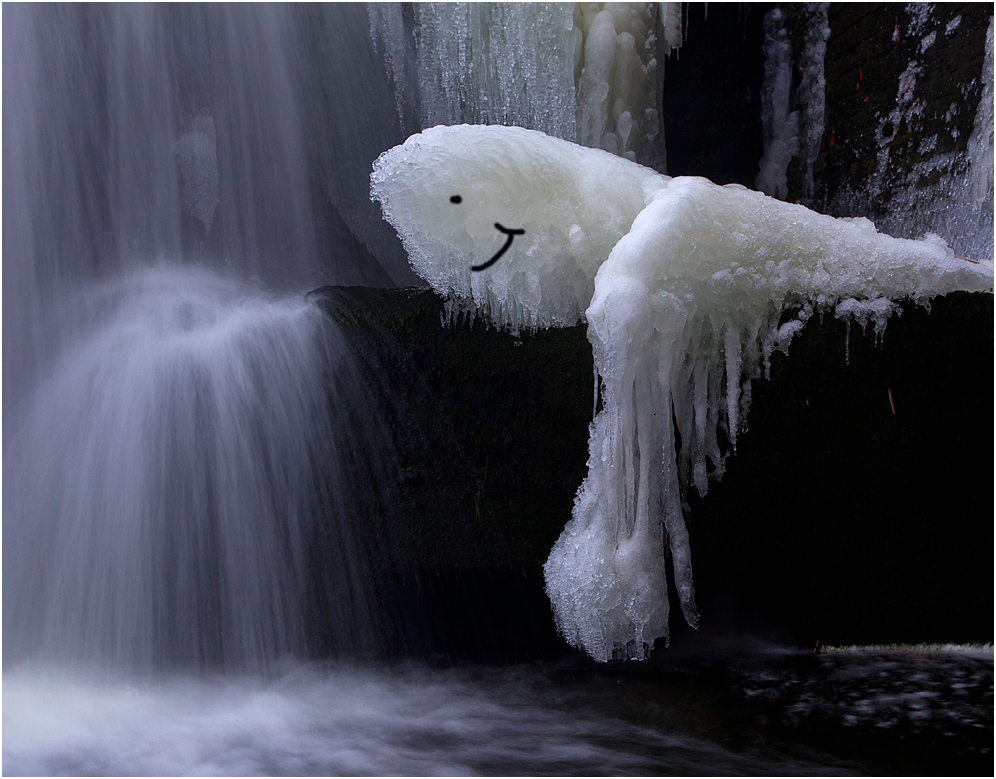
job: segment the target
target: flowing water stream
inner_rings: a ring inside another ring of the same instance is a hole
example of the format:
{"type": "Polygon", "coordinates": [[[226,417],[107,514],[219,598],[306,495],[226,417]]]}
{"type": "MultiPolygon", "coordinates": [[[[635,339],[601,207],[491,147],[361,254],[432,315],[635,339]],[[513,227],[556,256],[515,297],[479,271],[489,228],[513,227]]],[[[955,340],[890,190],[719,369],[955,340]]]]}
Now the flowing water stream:
{"type": "Polygon", "coordinates": [[[715,652],[699,645],[694,654],[677,655],[658,667],[637,673],[619,667],[596,671],[571,662],[550,666],[431,668],[420,665],[286,663],[272,674],[165,675],[151,681],[106,674],[88,675],[26,665],[4,675],[4,769],[7,774],[186,775],[751,775],[985,774],[992,765],[992,724],[992,653],[881,651],[873,654],[816,656],[769,648],[715,652]]]}

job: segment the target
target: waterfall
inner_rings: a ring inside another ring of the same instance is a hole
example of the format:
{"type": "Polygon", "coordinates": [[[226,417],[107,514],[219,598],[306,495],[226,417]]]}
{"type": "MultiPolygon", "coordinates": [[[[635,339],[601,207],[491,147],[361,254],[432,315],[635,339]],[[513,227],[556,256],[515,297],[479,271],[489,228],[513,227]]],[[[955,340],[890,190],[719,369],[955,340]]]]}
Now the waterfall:
{"type": "Polygon", "coordinates": [[[393,108],[390,84],[366,34],[366,12],[357,6],[98,5],[10,6],[3,10],[4,202],[4,397],[34,375],[58,345],[58,312],[44,308],[58,295],[70,294],[89,281],[159,261],[208,264],[278,289],[306,289],[323,284],[405,284],[413,280],[401,247],[367,196],[369,167],[378,153],[403,139],[393,108]]]}
{"type": "Polygon", "coordinates": [[[353,348],[302,294],[320,284],[400,284],[412,278],[400,245],[367,196],[370,162],[400,137],[389,83],[368,39],[365,9],[337,4],[328,6],[8,5],[3,8],[3,257],[4,395],[3,399],[4,647],[7,662],[39,656],[62,663],[151,670],[168,666],[262,668],[284,656],[368,650],[376,643],[374,590],[353,520],[355,490],[376,505],[375,460],[384,445],[353,348]]]}
{"type": "Polygon", "coordinates": [[[168,267],[138,270],[87,289],[75,314],[76,336],[67,343],[16,419],[8,420],[4,453],[4,635],[7,660],[36,656],[77,664],[107,664],[147,671],[165,666],[264,667],[285,655],[376,649],[374,586],[364,557],[369,535],[357,537],[352,480],[377,495],[377,469],[356,464],[386,447],[373,409],[367,406],[355,356],[336,329],[316,308],[297,297],[277,297],[206,269],[168,267]]]}
{"type": "MultiPolygon", "coordinates": [[[[103,663],[146,670],[166,665],[260,667],[285,655],[306,651],[309,574],[325,516],[344,518],[345,447],[333,444],[337,417],[346,418],[351,384],[349,351],[322,313],[299,298],[275,298],[203,269],[159,268],[138,270],[88,289],[78,313],[78,336],[70,341],[12,426],[4,458],[4,633],[7,658],[35,655],[75,663],[103,663]],[[344,378],[329,396],[328,374],[344,378]]],[[[342,522],[333,545],[337,598],[344,614],[336,626],[340,637],[370,642],[366,587],[354,587],[365,575],[355,569],[360,551],[348,523],[342,522]]]]}
{"type": "Polygon", "coordinates": [[[322,284],[404,284],[415,280],[399,241],[368,196],[370,163],[422,122],[477,121],[528,124],[571,138],[587,116],[590,142],[633,157],[656,132],[654,36],[657,6],[565,6],[157,5],[12,5],[3,7],[4,500],[4,646],[8,662],[41,657],[57,663],[151,670],[167,667],[265,668],[283,656],[368,650],[383,637],[366,549],[379,541],[366,524],[360,538],[354,503],[380,514],[378,481],[390,462],[362,363],[336,329],[300,298],[302,292],[322,284]]]}
{"type": "MultiPolygon", "coordinates": [[[[377,594],[361,561],[371,540],[354,535],[354,493],[377,503],[376,465],[386,438],[366,400],[365,369],[338,331],[301,300],[306,289],[323,284],[401,285],[415,280],[402,245],[367,194],[373,159],[427,124],[470,122],[526,126],[663,170],[659,108],[665,58],[687,37],[679,3],[641,4],[8,5],[3,8],[3,313],[4,623],[8,659],[44,655],[71,663],[107,663],[147,669],[170,665],[265,667],[282,656],[368,646],[377,639],[377,594]]],[[[567,164],[557,186],[527,186],[534,208],[505,221],[528,233],[516,249],[558,268],[554,285],[522,272],[492,290],[466,266],[467,231],[452,238],[460,253],[412,255],[424,267],[459,257],[432,281],[444,292],[458,292],[512,327],[568,324],[582,318],[593,296],[595,271],[649,201],[630,181],[655,172],[626,173],[622,196],[589,165],[578,189],[610,214],[606,219],[548,211],[576,174],[567,164]]],[[[967,158],[948,154],[955,179],[907,194],[877,171],[860,194],[895,192],[896,213],[926,214],[932,222],[903,224],[900,234],[936,229],[970,257],[991,258],[992,53],[990,21],[983,94],[967,158]]],[[[769,14],[770,140],[800,151],[811,169],[821,124],[826,22],[822,6],[812,7],[800,96],[809,117],[798,127],[791,109],[791,45],[777,10],[769,14]]],[[[912,60],[896,85],[895,121],[880,118],[881,171],[901,118],[917,118],[919,61],[912,60]]],[[[718,330],[710,348],[723,351],[729,376],[746,375],[758,362],[739,355],[739,335],[720,345],[718,330]]],[[[907,25],[922,56],[941,33],[923,26],[932,12],[925,7],[907,25]]],[[[734,381],[725,413],[732,438],[745,404],[734,381]]],[[[494,212],[480,219],[481,258],[494,254],[494,212]]],[[[494,192],[490,176],[512,160],[504,151],[479,179],[480,192],[494,192]]],[[[768,160],[776,189],[784,188],[786,155],[768,160]]],[[[452,225],[452,199],[445,198],[430,221],[452,225]]],[[[471,147],[459,171],[498,148],[471,147]]],[[[518,187],[535,168],[528,159],[514,175],[518,187]]],[[[704,461],[695,461],[691,476],[705,484],[704,461]]],[[[885,316],[882,310],[845,309],[855,316],[885,316]]],[[[926,180],[933,160],[909,172],[926,180]]],[[[437,208],[428,196],[419,196],[416,208],[437,208]]],[[[515,267],[509,258],[488,279],[515,267]]]]}

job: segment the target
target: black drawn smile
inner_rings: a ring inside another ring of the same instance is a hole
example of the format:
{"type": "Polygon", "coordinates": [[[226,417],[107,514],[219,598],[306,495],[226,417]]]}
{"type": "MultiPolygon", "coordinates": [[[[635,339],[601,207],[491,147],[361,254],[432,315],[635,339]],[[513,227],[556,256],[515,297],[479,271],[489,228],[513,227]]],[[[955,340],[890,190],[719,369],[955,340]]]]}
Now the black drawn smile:
{"type": "Polygon", "coordinates": [[[494,226],[498,230],[507,235],[507,239],[505,243],[493,257],[483,264],[472,266],[471,271],[483,271],[495,263],[511,247],[515,235],[521,235],[525,233],[524,229],[511,229],[503,227],[501,224],[496,222],[494,226]]]}

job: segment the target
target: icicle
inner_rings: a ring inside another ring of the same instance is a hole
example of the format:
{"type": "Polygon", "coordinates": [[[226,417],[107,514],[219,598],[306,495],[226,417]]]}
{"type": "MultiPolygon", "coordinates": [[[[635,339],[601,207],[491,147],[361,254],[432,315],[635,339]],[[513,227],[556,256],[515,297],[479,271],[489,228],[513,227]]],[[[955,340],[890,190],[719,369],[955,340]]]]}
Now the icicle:
{"type": "Polygon", "coordinates": [[[799,112],[790,111],[792,98],[792,50],[781,9],[776,7],[766,14],[764,20],[765,35],[764,50],[765,54],[764,77],[762,88],[762,120],[764,135],[764,150],[756,183],[757,188],[766,194],[784,200],[788,194],[786,171],[791,158],[797,154],[799,146],[799,112]]]}

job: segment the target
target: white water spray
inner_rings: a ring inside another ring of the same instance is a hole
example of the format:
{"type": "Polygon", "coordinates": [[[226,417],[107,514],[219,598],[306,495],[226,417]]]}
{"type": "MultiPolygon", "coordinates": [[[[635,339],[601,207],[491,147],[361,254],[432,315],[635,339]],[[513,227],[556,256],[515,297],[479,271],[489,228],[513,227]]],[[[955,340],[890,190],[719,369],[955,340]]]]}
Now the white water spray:
{"type": "MultiPolygon", "coordinates": [[[[4,454],[4,628],[6,661],[39,656],[65,663],[148,670],[165,665],[262,667],[284,655],[306,653],[310,585],[306,577],[324,525],[341,519],[339,457],[332,439],[336,413],[345,415],[350,399],[336,396],[332,377],[351,370],[348,348],[326,317],[299,297],[275,298],[206,270],[163,268],[142,270],[87,289],[75,324],[79,329],[12,424],[4,454]]],[[[337,628],[350,640],[366,622],[365,594],[349,585],[359,581],[349,528],[339,528],[335,558],[340,570],[325,574],[339,582],[338,600],[358,611],[337,628]]]]}

